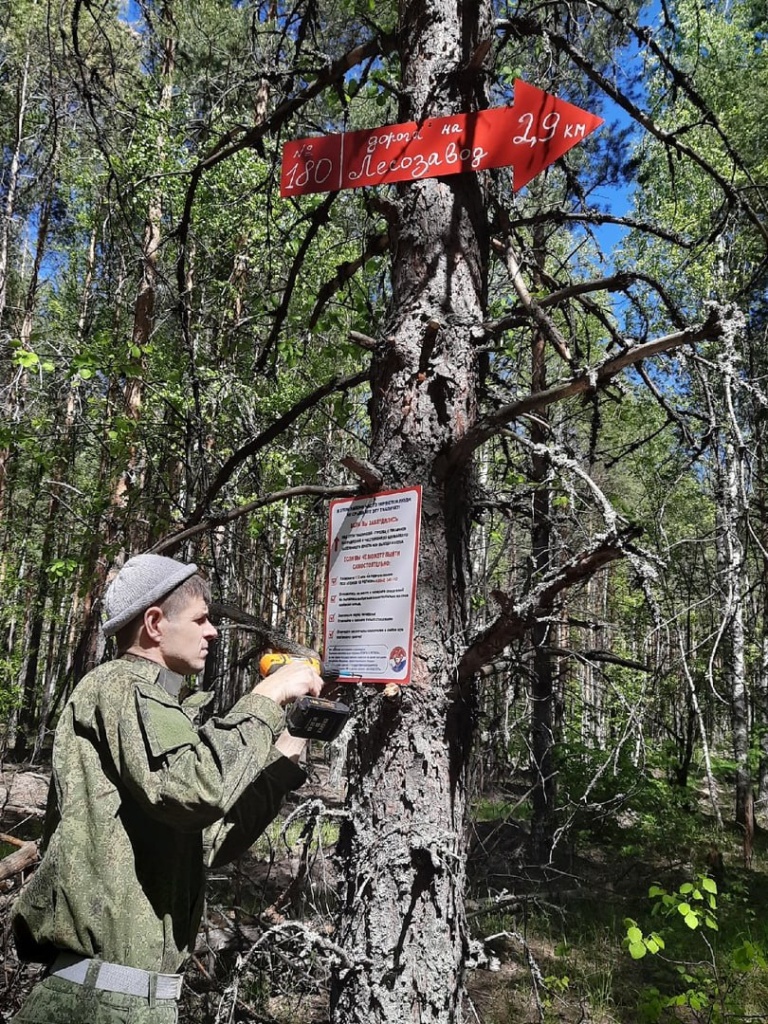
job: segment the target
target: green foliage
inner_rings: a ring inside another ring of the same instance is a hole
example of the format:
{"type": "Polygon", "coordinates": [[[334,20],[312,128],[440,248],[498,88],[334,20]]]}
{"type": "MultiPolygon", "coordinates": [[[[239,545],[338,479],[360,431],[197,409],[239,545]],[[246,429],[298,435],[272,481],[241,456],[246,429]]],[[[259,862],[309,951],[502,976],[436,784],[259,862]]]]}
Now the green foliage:
{"type": "Polygon", "coordinates": [[[674,917],[675,913],[679,914],[688,928],[694,930],[703,926],[716,931],[718,927],[717,922],[717,884],[713,879],[705,875],[699,875],[695,882],[685,882],[674,892],[668,892],[662,887],[653,884],[649,889],[648,898],[656,901],[652,914],[660,913],[667,918],[674,917]]]}
{"type": "Polygon", "coordinates": [[[706,298],[726,299],[736,295],[759,264],[763,244],[757,237],[755,224],[742,209],[724,217],[717,189],[712,189],[710,175],[703,171],[702,161],[728,175],[736,188],[762,189],[768,180],[768,164],[759,141],[765,97],[768,55],[748,2],[702,5],[691,0],[675,0],[666,35],[675,57],[698,97],[698,104],[685,95],[670,96],[664,83],[665,72],[658,66],[650,79],[650,96],[660,126],[685,134],[686,144],[700,160],[669,163],[661,145],[644,143],[637,203],[640,212],[656,214],[692,241],[694,254],[683,269],[676,260],[673,245],[632,239],[633,259],[640,253],[645,265],[657,276],[666,278],[667,285],[686,308],[699,307],[706,298]],[[701,102],[713,112],[702,119],[701,102]]]}
{"type": "MultiPolygon", "coordinates": [[[[15,658],[0,659],[0,721],[7,721],[11,713],[20,706],[22,695],[21,687],[14,681],[20,667],[15,658]]],[[[2,728],[0,728],[0,742],[2,739],[2,728]]]]}
{"type": "Polygon", "coordinates": [[[541,999],[542,1005],[547,1008],[552,1007],[558,998],[568,994],[571,984],[571,980],[567,974],[559,975],[555,974],[551,974],[544,977],[543,981],[545,991],[541,999]]]}
{"type": "MultiPolygon", "coordinates": [[[[0,619],[9,648],[0,650],[0,717],[18,707],[26,644],[21,627],[40,580],[45,590],[40,682],[67,679],[71,641],[85,623],[83,596],[114,553],[147,546],[194,513],[215,518],[298,484],[349,484],[341,457],[368,454],[370,388],[335,394],[296,421],[209,494],[221,468],[321,384],[368,367],[371,357],[350,335],[387,339],[391,270],[398,258],[397,213],[406,185],[281,201],[275,184],[284,140],[425,115],[432,100],[511,102],[511,82],[519,75],[598,111],[589,81],[617,81],[665,134],[638,138],[633,215],[683,239],[684,247],[643,229],[626,235],[618,263],[648,276],[617,293],[607,282],[616,260],[594,233],[608,186],[625,178],[623,133],[611,125],[513,198],[508,168],[482,175],[483,208],[472,209],[482,235],[513,239],[538,316],[524,307],[504,259],[492,258],[484,322],[465,323],[451,293],[452,236],[442,239],[434,265],[427,265],[429,302],[476,336],[479,370],[466,406],[481,418],[525,397],[533,386],[531,347],[546,316],[571,347],[570,361],[545,346],[548,380],[561,381],[617,351],[702,316],[708,298],[736,298],[755,319],[764,300],[765,244],[739,198],[761,208],[768,172],[763,141],[767,90],[764,4],[670,0],[656,34],[674,74],[643,44],[643,78],[621,63],[638,2],[623,3],[619,19],[586,4],[522,5],[520,23],[542,18],[531,37],[498,24],[492,48],[465,69],[466,53],[419,97],[408,93],[398,55],[387,52],[352,66],[326,90],[313,89],[339,57],[371,39],[386,49],[403,13],[387,0],[338,0],[293,6],[221,2],[78,5],[71,11],[15,0],[0,15],[0,141],[3,153],[1,226],[8,256],[7,296],[0,318],[0,598],[0,619]],[[390,249],[362,262],[371,240],[385,234],[390,249]],[[10,209],[13,155],[18,157],[21,184],[10,209]],[[713,110],[711,117],[696,106],[689,83],[713,110]],[[579,50],[579,67],[558,39],[579,50]],[[653,279],[679,307],[671,312],[653,279]],[[701,165],[715,167],[730,191],[701,165]]],[[[535,476],[528,416],[500,425],[477,455],[469,494],[473,570],[464,595],[473,617],[460,641],[469,643],[497,618],[496,590],[515,601],[603,533],[607,523],[594,489],[611,501],[620,527],[636,522],[644,532],[630,556],[558,595],[552,607],[554,768],[560,845],[611,838],[610,857],[657,857],[668,842],[694,847],[694,788],[669,784],[676,772],[701,768],[700,732],[727,737],[729,709],[718,686],[728,635],[721,627],[717,563],[717,450],[697,365],[687,349],[642,367],[616,378],[609,387],[550,407],[540,429],[569,462],[535,476]],[[544,491],[551,550],[545,567],[534,555],[532,507],[544,491]],[[699,696],[701,720],[692,717],[691,689],[699,696]]],[[[320,619],[325,504],[276,504],[198,536],[184,552],[208,563],[218,587],[292,624],[320,619]]],[[[512,668],[482,690],[492,741],[486,764],[522,793],[530,783],[531,634],[528,628],[508,651],[512,668]]],[[[627,923],[628,959],[639,969],[660,965],[673,947],[723,935],[720,895],[699,882],[654,893],[655,930],[627,923]]],[[[745,486],[759,488],[765,474],[757,414],[764,345],[757,331],[741,350],[745,390],[734,412],[751,455],[745,486]]],[[[726,998],[689,961],[671,989],[667,977],[645,988],[648,1016],[683,1007],[696,1014],[726,998]]],[[[738,527],[749,543],[748,685],[758,695],[766,614],[760,606],[763,534],[757,518],[738,527]]],[[[426,390],[445,380],[445,401],[459,400],[443,342],[414,335],[426,390]]],[[[568,963],[544,971],[550,999],[593,986],[598,1001],[610,975],[568,963]]],[[[763,935],[748,935],[732,945],[726,977],[762,966],[763,935]]],[[[480,823],[526,819],[530,805],[481,799],[475,806],[480,823]]],[[[726,741],[711,759],[716,780],[730,785],[735,766],[726,741]]],[[[436,182],[425,203],[460,187],[456,180],[436,182]]],[[[399,229],[426,234],[429,216],[399,229]]],[[[755,900],[745,896],[740,907],[747,921],[755,900]]],[[[719,342],[700,352],[715,361],[719,342]]],[[[763,753],[753,741],[751,767],[763,753]]]]}
{"type": "Polygon", "coordinates": [[[501,821],[509,819],[516,812],[523,811],[520,802],[514,803],[507,800],[501,800],[485,797],[481,797],[473,803],[472,816],[474,820],[484,822],[501,821]]]}
{"type": "Polygon", "coordinates": [[[693,881],[683,883],[674,891],[654,883],[647,895],[652,902],[651,915],[663,920],[664,925],[658,930],[645,933],[633,918],[626,918],[623,945],[633,960],[638,961],[650,956],[659,961],[657,974],[666,979],[664,988],[658,981],[644,986],[639,995],[638,1010],[642,1020],[651,1022],[661,1020],[665,1011],[685,1007],[696,1013],[707,1009],[711,1020],[724,1021],[730,1008],[738,1006],[738,998],[733,996],[740,978],[754,969],[764,970],[766,962],[763,950],[753,940],[745,939],[732,947],[725,957],[719,955],[706,934],[719,932],[718,886],[713,878],[699,874],[693,881]],[[687,941],[681,929],[700,934],[704,949],[704,956],[686,955],[687,941]],[[669,959],[676,953],[678,960],[669,959]]]}
{"type": "Polygon", "coordinates": [[[645,936],[632,918],[626,918],[625,923],[627,931],[625,942],[626,947],[631,957],[636,960],[641,959],[648,953],[655,954],[664,949],[665,945],[663,937],[657,932],[652,932],[645,936]]]}
{"type": "Polygon", "coordinates": [[[68,578],[76,571],[78,563],[74,558],[66,558],[62,559],[58,559],[45,567],[45,572],[50,578],[59,580],[68,578]]]}

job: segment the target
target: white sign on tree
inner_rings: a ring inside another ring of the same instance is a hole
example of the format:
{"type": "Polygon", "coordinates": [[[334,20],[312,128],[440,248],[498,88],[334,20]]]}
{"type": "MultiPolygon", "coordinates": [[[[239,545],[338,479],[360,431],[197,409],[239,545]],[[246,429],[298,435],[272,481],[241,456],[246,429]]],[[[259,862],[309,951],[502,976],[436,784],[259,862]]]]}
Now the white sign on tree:
{"type": "Polygon", "coordinates": [[[363,682],[404,684],[410,682],[420,525],[421,487],[415,487],[331,502],[328,542],[328,568],[326,590],[324,661],[328,668],[350,675],[363,682]]]}

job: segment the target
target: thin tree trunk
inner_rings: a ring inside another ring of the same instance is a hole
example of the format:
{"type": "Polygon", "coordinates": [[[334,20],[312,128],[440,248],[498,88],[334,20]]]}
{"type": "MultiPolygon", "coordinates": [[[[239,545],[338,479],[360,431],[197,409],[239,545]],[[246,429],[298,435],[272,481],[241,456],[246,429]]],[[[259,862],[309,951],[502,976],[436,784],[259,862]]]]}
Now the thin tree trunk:
{"type": "MultiPolygon", "coordinates": [[[[134,302],[131,342],[132,354],[137,352],[142,371],[126,381],[123,398],[123,413],[130,422],[137,423],[141,416],[144,386],[145,351],[151,340],[155,325],[157,294],[159,283],[159,257],[162,231],[163,201],[162,189],[159,184],[148,204],[144,228],[142,251],[142,272],[134,302]]],[[[127,538],[127,546],[138,550],[148,542],[149,537],[138,533],[135,527],[126,532],[123,515],[133,492],[141,492],[144,472],[138,450],[132,446],[126,466],[113,483],[110,506],[104,526],[104,546],[119,550],[121,538],[127,538]]],[[[161,10],[161,20],[166,33],[163,43],[163,57],[161,69],[161,87],[158,99],[159,127],[155,143],[158,167],[162,167],[166,146],[166,132],[163,119],[170,109],[173,97],[176,43],[173,33],[174,20],[170,3],[163,3],[161,10]]]]}
{"type": "MultiPolygon", "coordinates": [[[[768,524],[764,513],[755,525],[759,540],[759,558],[761,582],[759,602],[759,614],[762,625],[760,640],[760,657],[755,680],[755,716],[754,729],[757,736],[760,754],[759,758],[756,807],[764,812],[768,803],[768,554],[768,524]]],[[[757,438],[756,504],[758,508],[765,509],[768,498],[766,487],[766,469],[764,428],[761,422],[757,438]]]]}
{"type": "Polygon", "coordinates": [[[737,358],[733,336],[725,335],[719,357],[723,401],[715,405],[710,397],[710,408],[720,408],[723,422],[719,425],[722,439],[720,447],[722,462],[719,467],[719,487],[716,530],[716,551],[723,598],[720,643],[710,660],[710,672],[716,654],[721,653],[730,700],[733,753],[736,767],[735,821],[745,832],[745,836],[754,830],[752,776],[749,764],[750,734],[750,713],[746,669],[746,642],[744,620],[744,607],[749,590],[744,546],[740,533],[746,521],[747,511],[742,462],[744,448],[733,402],[733,383],[737,358]]]}
{"type": "MultiPolygon", "coordinates": [[[[760,754],[758,774],[758,784],[757,803],[760,810],[764,810],[768,804],[768,636],[764,635],[761,642],[760,664],[756,686],[756,725],[759,729],[759,744],[760,754]]],[[[763,619],[763,630],[766,631],[766,624],[768,620],[768,575],[764,569],[763,578],[763,590],[766,597],[762,613],[763,619]]]]}
{"type": "Polygon", "coordinates": [[[2,320],[6,305],[11,233],[19,182],[25,122],[27,110],[27,95],[31,53],[27,52],[17,89],[17,102],[16,106],[14,147],[8,167],[7,180],[5,186],[5,198],[2,221],[0,221],[0,323],[2,320]]]}
{"type": "MultiPolygon", "coordinates": [[[[0,223],[0,326],[4,321],[7,301],[12,231],[20,180],[25,127],[29,100],[29,79],[32,57],[31,51],[28,47],[16,91],[15,128],[15,139],[8,170],[2,219],[0,223]]],[[[15,444],[13,441],[9,446],[0,450],[0,521],[4,518],[5,510],[9,504],[8,485],[11,464],[15,454],[15,444]]],[[[6,385],[2,411],[6,421],[10,422],[17,413],[17,389],[6,385]]]]}
{"type": "MultiPolygon", "coordinates": [[[[551,646],[551,622],[537,621],[532,630],[532,641],[534,653],[531,683],[531,761],[533,784],[531,797],[532,811],[529,851],[534,863],[544,863],[549,860],[555,830],[556,778],[554,763],[554,670],[553,659],[547,648],[551,646]]],[[[552,529],[550,504],[551,494],[548,482],[551,469],[549,457],[534,453],[532,460],[533,509],[531,534],[533,569],[537,576],[546,572],[552,559],[552,529]]],[[[533,334],[531,392],[544,391],[547,386],[546,363],[546,341],[542,333],[538,331],[533,334]]],[[[540,416],[531,418],[531,443],[544,446],[549,440],[548,414],[545,410],[540,416]]]]}
{"type": "Polygon", "coordinates": [[[701,741],[705,775],[712,809],[718,829],[722,829],[723,823],[718,798],[717,785],[712,768],[709,742],[706,729],[706,724],[698,698],[695,682],[690,672],[688,664],[688,654],[686,650],[682,635],[677,630],[677,638],[681,656],[681,663],[688,687],[692,709],[698,726],[701,741]]]}
{"type": "Polygon", "coordinates": [[[748,761],[750,740],[749,703],[746,678],[744,611],[744,551],[738,532],[738,518],[739,490],[737,456],[733,443],[728,439],[725,444],[724,490],[721,511],[721,524],[718,531],[718,550],[726,602],[723,613],[727,620],[723,644],[723,659],[731,703],[732,742],[736,767],[736,797],[735,820],[742,828],[748,827],[747,814],[751,809],[751,798],[752,779],[748,761]]]}
{"type": "MultiPolygon", "coordinates": [[[[48,507],[43,542],[37,569],[37,580],[28,621],[26,663],[21,683],[22,693],[14,754],[19,759],[26,757],[37,726],[38,678],[40,663],[40,647],[45,626],[45,610],[49,581],[47,570],[51,562],[58,505],[58,496],[54,487],[48,507]]],[[[20,335],[21,349],[30,348],[41,267],[46,253],[53,195],[53,184],[51,184],[41,209],[34,261],[30,280],[28,284],[20,335]]],[[[18,387],[23,392],[27,386],[23,380],[18,387]]]]}

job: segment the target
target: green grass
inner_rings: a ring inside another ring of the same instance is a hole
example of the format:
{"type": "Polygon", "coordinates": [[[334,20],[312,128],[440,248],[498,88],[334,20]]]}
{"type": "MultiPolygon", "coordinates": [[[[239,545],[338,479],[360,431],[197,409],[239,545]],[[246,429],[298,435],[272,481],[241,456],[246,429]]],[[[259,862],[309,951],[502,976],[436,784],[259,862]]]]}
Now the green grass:
{"type": "Polygon", "coordinates": [[[15,845],[7,843],[0,841],[0,860],[14,852],[18,849],[15,845]]]}
{"type": "Polygon", "coordinates": [[[758,832],[750,869],[744,868],[740,833],[734,829],[718,832],[706,811],[691,810],[679,793],[671,792],[654,815],[643,800],[638,810],[609,820],[581,821],[555,863],[541,869],[524,864],[520,855],[519,816],[506,799],[477,801],[475,822],[481,841],[475,853],[479,861],[469,868],[476,887],[474,899],[488,909],[472,918],[473,937],[514,936],[495,940],[491,952],[499,961],[498,984],[489,992],[490,978],[469,977],[469,987],[482,980],[478,1011],[482,1024],[540,1019],[565,1023],[589,1019],[594,1024],[721,1024],[742,1019],[765,1020],[768,1006],[768,835],[758,832]],[[681,913],[663,917],[647,894],[653,881],[671,892],[705,870],[712,842],[717,842],[725,860],[725,872],[717,892],[717,930],[688,928],[681,913]],[[665,936],[664,952],[633,961],[626,948],[627,917],[634,919],[645,934],[655,930],[665,936]],[[503,842],[504,828],[515,845],[505,862],[503,842]],[[493,897],[503,888],[508,901],[495,907],[493,897]],[[534,987],[531,960],[542,981],[534,987]],[[673,997],[688,1005],[665,1006],[673,997]]]}
{"type": "Polygon", "coordinates": [[[480,797],[472,804],[472,819],[477,822],[502,822],[511,818],[518,820],[524,820],[529,814],[528,807],[524,801],[513,801],[506,799],[496,799],[488,797],[480,797]]]}
{"type": "MultiPolygon", "coordinates": [[[[303,835],[306,825],[306,820],[298,820],[291,822],[285,829],[283,820],[276,818],[268,827],[251,848],[252,855],[261,860],[269,860],[274,850],[299,852],[306,839],[303,835]]],[[[339,838],[339,825],[335,822],[325,820],[314,824],[309,835],[308,852],[313,853],[333,847],[339,838]]]]}

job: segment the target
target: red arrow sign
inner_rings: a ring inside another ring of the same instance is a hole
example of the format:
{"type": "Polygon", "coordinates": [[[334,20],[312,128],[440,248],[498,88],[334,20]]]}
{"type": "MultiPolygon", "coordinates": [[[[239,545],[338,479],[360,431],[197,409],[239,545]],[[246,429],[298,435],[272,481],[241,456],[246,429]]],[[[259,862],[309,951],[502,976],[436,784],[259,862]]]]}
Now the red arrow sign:
{"type": "Polygon", "coordinates": [[[504,166],[513,166],[513,186],[516,191],[596,129],[604,120],[520,80],[515,81],[515,106],[429,119],[420,125],[413,122],[348,133],[295,140],[284,145],[281,178],[281,195],[288,196],[443,176],[504,166]]]}

